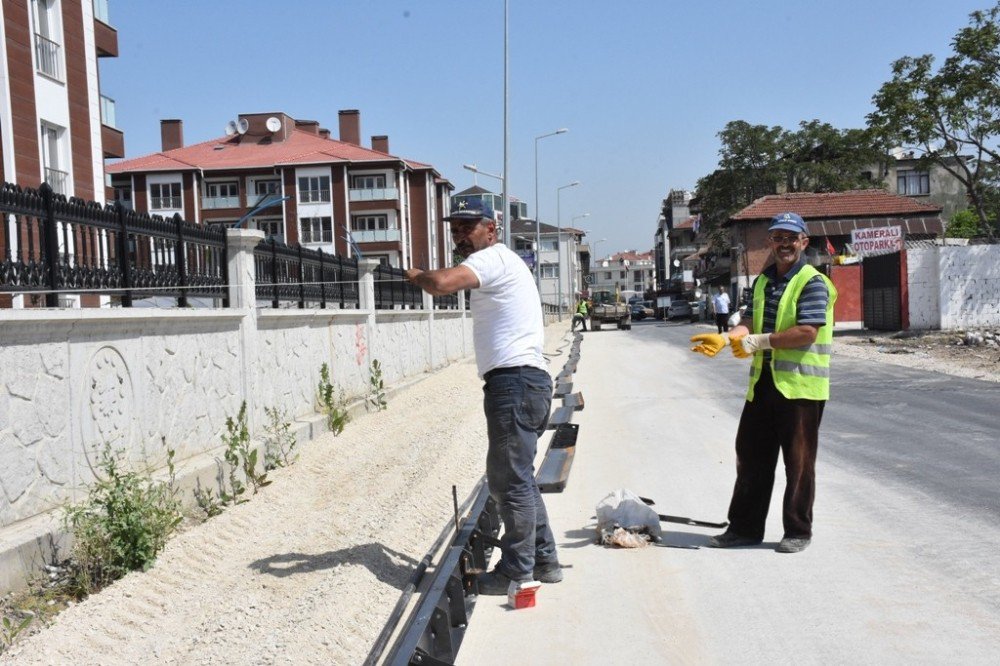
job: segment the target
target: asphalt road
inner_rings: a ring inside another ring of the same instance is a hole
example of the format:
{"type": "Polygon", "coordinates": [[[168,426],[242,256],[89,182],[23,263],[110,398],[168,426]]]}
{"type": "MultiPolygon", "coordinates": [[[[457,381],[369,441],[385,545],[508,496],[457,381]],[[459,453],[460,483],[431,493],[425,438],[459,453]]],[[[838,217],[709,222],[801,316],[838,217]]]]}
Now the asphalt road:
{"type": "MultiPolygon", "coordinates": [[[[628,332],[609,330],[585,335],[574,388],[584,394],[587,408],[574,419],[580,426],[576,459],[566,492],[545,496],[566,569],[565,582],[542,587],[536,608],[511,612],[502,598],[480,598],[457,661],[462,664],[749,663],[994,663],[1000,636],[1000,455],[1000,428],[994,415],[1000,400],[1000,385],[835,357],[833,391],[821,432],[813,545],[801,554],[785,555],[772,551],[781,537],[780,508],[783,480],[779,470],[764,544],[739,550],[656,548],[613,550],[594,545],[594,506],[606,494],[621,486],[657,500],[658,512],[714,521],[724,520],[735,472],[733,442],[746,384],[747,365],[727,354],[709,360],[690,352],[687,337],[710,326],[643,321],[628,332]]],[[[667,544],[702,547],[716,530],[665,524],[667,544]]],[[[561,368],[565,357],[553,359],[553,375],[561,368]]]]}

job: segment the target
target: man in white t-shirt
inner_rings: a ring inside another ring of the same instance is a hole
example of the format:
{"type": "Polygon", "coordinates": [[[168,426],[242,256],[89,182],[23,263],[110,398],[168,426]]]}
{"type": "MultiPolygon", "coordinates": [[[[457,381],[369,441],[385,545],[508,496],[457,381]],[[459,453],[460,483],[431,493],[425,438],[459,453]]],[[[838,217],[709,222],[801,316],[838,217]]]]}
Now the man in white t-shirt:
{"type": "Polygon", "coordinates": [[[552,395],[552,384],[542,352],[544,340],[543,315],[535,283],[524,261],[497,239],[496,222],[491,208],[480,200],[466,200],[447,218],[458,254],[467,257],[459,266],[437,270],[407,269],[406,278],[434,296],[470,289],[474,344],[479,375],[484,381],[484,409],[487,421],[489,443],[486,468],[488,484],[505,529],[500,540],[501,558],[495,569],[478,577],[479,594],[507,595],[509,583],[536,580],[546,583],[558,583],[563,577],[547,512],[533,475],[538,438],[547,428],[552,395]]]}
{"type": "Polygon", "coordinates": [[[729,322],[730,298],[726,292],[725,287],[720,285],[717,292],[712,299],[716,322],[719,334],[729,331],[729,322]]]}

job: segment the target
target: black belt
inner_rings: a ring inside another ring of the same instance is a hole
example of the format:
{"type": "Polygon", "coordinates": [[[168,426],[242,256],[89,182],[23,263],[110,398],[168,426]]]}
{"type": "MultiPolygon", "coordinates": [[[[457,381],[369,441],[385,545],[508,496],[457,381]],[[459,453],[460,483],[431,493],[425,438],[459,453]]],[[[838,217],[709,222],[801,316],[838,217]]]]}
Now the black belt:
{"type": "Polygon", "coordinates": [[[509,374],[520,371],[525,368],[530,368],[535,366],[522,365],[520,366],[511,366],[494,368],[484,374],[483,379],[487,381],[493,377],[502,374],[509,374]]]}

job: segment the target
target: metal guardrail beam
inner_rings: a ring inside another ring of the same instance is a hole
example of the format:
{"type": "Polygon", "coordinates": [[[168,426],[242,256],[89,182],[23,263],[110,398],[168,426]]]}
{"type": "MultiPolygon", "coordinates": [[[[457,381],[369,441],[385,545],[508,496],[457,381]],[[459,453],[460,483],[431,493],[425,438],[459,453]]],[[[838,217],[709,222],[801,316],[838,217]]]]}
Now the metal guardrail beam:
{"type": "Polygon", "coordinates": [[[390,666],[450,664],[454,663],[478,595],[476,572],[487,567],[500,527],[500,520],[495,503],[489,494],[488,486],[484,483],[466,518],[436,569],[428,589],[422,596],[384,662],[390,666]]]}

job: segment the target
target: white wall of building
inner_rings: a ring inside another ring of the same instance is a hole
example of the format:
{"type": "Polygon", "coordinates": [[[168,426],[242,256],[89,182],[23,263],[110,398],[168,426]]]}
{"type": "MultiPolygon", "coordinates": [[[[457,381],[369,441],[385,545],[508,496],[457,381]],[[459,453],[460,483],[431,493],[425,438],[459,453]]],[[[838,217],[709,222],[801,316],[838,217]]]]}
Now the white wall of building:
{"type": "Polygon", "coordinates": [[[974,246],[940,246],[907,248],[907,267],[910,327],[916,329],[947,329],[1000,326],[1000,245],[978,245],[974,246]]]}

